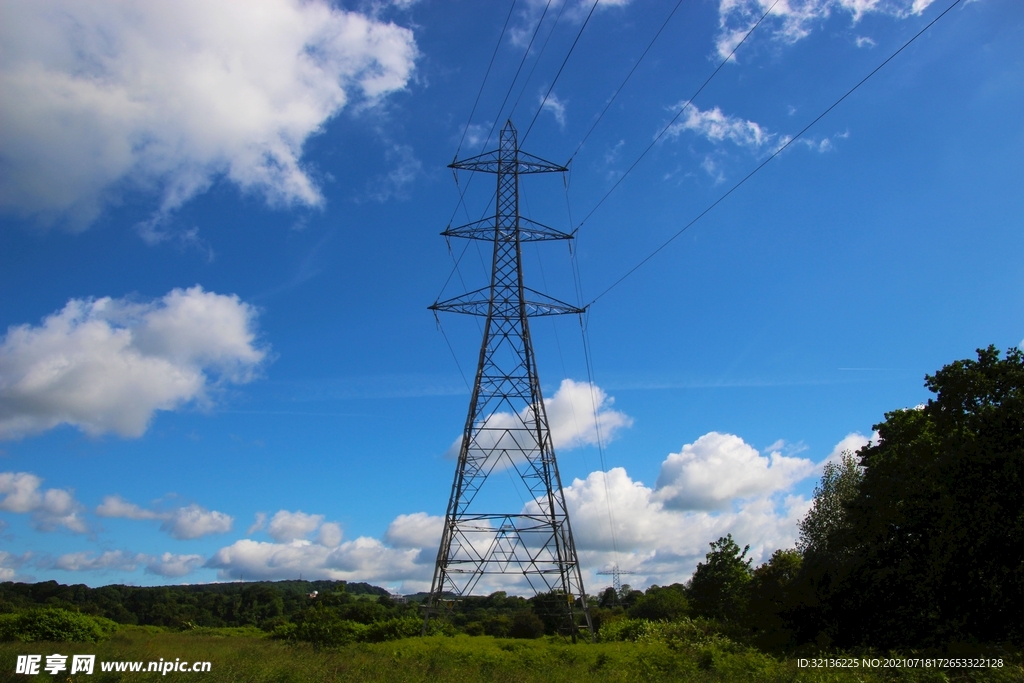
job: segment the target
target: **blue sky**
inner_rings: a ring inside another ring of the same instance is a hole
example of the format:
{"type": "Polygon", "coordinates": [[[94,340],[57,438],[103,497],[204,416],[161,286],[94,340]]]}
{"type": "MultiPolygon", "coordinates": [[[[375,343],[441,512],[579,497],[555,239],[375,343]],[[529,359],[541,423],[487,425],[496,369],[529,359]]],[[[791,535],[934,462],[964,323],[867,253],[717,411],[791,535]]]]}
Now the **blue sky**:
{"type": "MultiPolygon", "coordinates": [[[[455,463],[448,454],[464,423],[480,333],[473,319],[443,317],[444,337],[427,305],[486,283],[485,253],[437,235],[487,212],[493,177],[453,179],[448,162],[492,148],[487,132],[511,117],[528,152],[572,167],[566,180],[550,174],[523,180],[523,214],[563,230],[580,227],[573,257],[562,244],[525,251],[526,276],[533,287],[574,302],[573,259],[588,303],[682,228],[949,6],[951,0],[782,0],[677,119],[672,120],[769,4],[766,0],[684,0],[582,147],[581,140],[677,3],[639,0],[601,1],[541,110],[537,111],[593,3],[553,0],[523,61],[546,1],[517,0],[499,44],[510,2],[172,2],[4,2],[0,57],[0,497],[0,579],[97,584],[303,578],[363,580],[406,593],[427,588],[455,463]],[[666,126],[668,130],[600,206],[591,211],[666,126]],[[494,65],[469,118],[492,53],[494,65]]],[[[685,580],[712,541],[730,531],[758,562],[792,543],[824,461],[865,442],[886,411],[926,401],[923,375],[992,343],[1005,349],[1024,340],[1024,124],[1024,6],[1012,0],[975,0],[956,7],[720,205],[592,305],[585,321],[594,371],[589,385],[579,319],[535,320],[532,332],[586,583],[592,593],[609,582],[593,573],[618,562],[637,586],[685,580]],[[607,443],[597,449],[595,418],[607,443]]]]}

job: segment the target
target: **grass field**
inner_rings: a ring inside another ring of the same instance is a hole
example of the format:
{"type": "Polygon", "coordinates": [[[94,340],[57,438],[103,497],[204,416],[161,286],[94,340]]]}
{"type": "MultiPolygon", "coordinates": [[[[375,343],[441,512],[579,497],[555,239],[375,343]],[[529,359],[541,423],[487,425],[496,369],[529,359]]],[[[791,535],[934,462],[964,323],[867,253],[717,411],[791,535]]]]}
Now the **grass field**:
{"type": "Polygon", "coordinates": [[[99,643],[0,643],[0,680],[22,681],[49,680],[78,683],[119,681],[192,680],[208,683],[319,683],[347,681],[429,683],[526,683],[660,681],[805,681],[809,682],[940,681],[1024,682],[1024,667],[1007,661],[1002,669],[961,671],[929,669],[889,669],[820,670],[798,667],[796,660],[780,660],[732,643],[670,645],[663,643],[619,642],[575,645],[553,638],[517,640],[467,636],[416,638],[380,643],[364,643],[318,650],[307,644],[266,639],[255,630],[233,629],[163,632],[156,629],[126,628],[99,643]],[[96,669],[92,675],[60,673],[31,676],[14,674],[17,655],[46,654],[96,654],[96,669]],[[210,673],[101,672],[100,662],[173,660],[212,662],[210,673]]]}

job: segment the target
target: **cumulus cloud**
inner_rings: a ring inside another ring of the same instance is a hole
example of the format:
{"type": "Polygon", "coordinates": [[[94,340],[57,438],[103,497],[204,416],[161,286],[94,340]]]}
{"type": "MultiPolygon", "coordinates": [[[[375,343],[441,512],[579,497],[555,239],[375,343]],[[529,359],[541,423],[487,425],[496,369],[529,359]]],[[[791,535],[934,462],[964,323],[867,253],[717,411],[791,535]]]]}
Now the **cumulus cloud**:
{"type": "Polygon", "coordinates": [[[433,560],[423,561],[417,549],[389,548],[377,539],[362,537],[344,542],[334,548],[305,540],[296,540],[285,543],[269,543],[243,539],[219,550],[206,562],[206,567],[218,569],[219,579],[277,580],[299,578],[342,580],[378,582],[413,581],[429,581],[433,566],[433,560]]]}
{"type": "MultiPolygon", "coordinates": [[[[821,471],[811,460],[783,455],[784,442],[775,442],[765,456],[736,436],[711,432],[663,459],[661,476],[653,488],[631,477],[623,467],[590,474],[563,488],[588,592],[594,593],[609,580],[595,572],[615,564],[636,574],[630,582],[635,585],[664,584],[686,581],[709,550],[709,543],[730,532],[741,545],[750,545],[750,557],[757,563],[766,561],[776,549],[794,547],[798,534],[797,525],[810,508],[811,501],[790,491],[795,483],[821,471]]],[[[400,583],[405,593],[428,589],[444,520],[422,511],[395,517],[382,540],[364,537],[334,545],[302,539],[271,543],[243,539],[219,550],[204,566],[218,569],[220,579],[282,579],[298,577],[400,583]]],[[[477,593],[503,589],[529,594],[521,576],[495,576],[479,583],[477,593]]],[[[533,500],[522,507],[524,514],[536,513],[539,506],[533,500]]],[[[836,451],[853,443],[856,436],[851,434],[836,445],[836,451]]],[[[494,539],[483,530],[477,536],[494,539]]]]}
{"type": "Polygon", "coordinates": [[[207,535],[225,533],[231,530],[234,518],[222,512],[212,511],[195,504],[173,510],[161,525],[161,529],[167,532],[174,538],[181,540],[198,538],[207,535]]]}
{"type": "Polygon", "coordinates": [[[341,544],[343,537],[343,531],[339,523],[333,522],[329,522],[321,525],[316,538],[317,543],[326,547],[333,548],[341,544]]]}
{"type": "MultiPolygon", "coordinates": [[[[599,439],[604,443],[614,440],[621,429],[631,427],[632,417],[613,409],[614,399],[596,385],[564,379],[553,396],[543,400],[555,451],[597,444],[599,439]]],[[[526,407],[517,414],[509,412],[495,412],[487,417],[477,439],[477,447],[484,451],[515,442],[515,451],[522,445],[526,448],[536,448],[536,440],[525,426],[532,418],[532,408],[526,407]]],[[[447,451],[450,458],[458,455],[462,441],[461,435],[447,451]]]]}
{"type": "Polygon", "coordinates": [[[880,438],[878,432],[873,432],[870,437],[866,437],[858,432],[852,432],[845,437],[834,447],[832,451],[826,459],[820,463],[819,469],[829,462],[838,462],[844,452],[849,451],[855,453],[872,441],[877,444],[880,438]]]}
{"type": "Polygon", "coordinates": [[[137,520],[162,520],[161,529],[177,539],[184,540],[199,538],[206,535],[225,533],[231,530],[234,518],[222,512],[208,510],[196,503],[170,510],[146,509],[127,501],[117,495],[105,496],[102,503],[96,509],[96,514],[102,517],[113,518],[123,518],[137,520]]]}
{"type": "Polygon", "coordinates": [[[19,555],[4,551],[0,551],[0,581],[27,581],[28,579],[19,575],[18,570],[31,559],[31,553],[27,553],[19,555]]]}
{"type": "Polygon", "coordinates": [[[814,472],[816,466],[810,460],[786,456],[775,450],[767,458],[737,436],[710,432],[690,444],[684,445],[680,452],[671,454],[664,461],[656,484],[659,498],[667,507],[685,510],[707,510],[726,509],[734,500],[770,495],[783,490],[814,472]]]}
{"type": "Polygon", "coordinates": [[[170,578],[176,578],[187,575],[202,565],[204,559],[198,555],[177,555],[167,552],[158,557],[151,556],[144,553],[133,553],[120,550],[102,552],[98,554],[90,551],[84,551],[64,554],[52,561],[44,564],[47,568],[79,572],[107,572],[112,571],[133,572],[143,565],[145,573],[170,578]]]}
{"type": "Polygon", "coordinates": [[[716,41],[717,54],[723,59],[728,56],[765,12],[774,5],[763,26],[772,32],[772,39],[788,44],[794,43],[808,36],[816,26],[834,13],[848,13],[853,23],[859,22],[862,17],[870,13],[887,15],[897,18],[919,15],[935,0],[786,0],[776,3],[772,0],[719,0],[719,34],[716,41]]]}
{"type": "Polygon", "coordinates": [[[256,343],[256,310],[235,296],[206,292],[198,285],[187,290],[176,289],[156,301],[140,303],[125,299],[73,299],[60,311],[45,318],[39,326],[22,325],[9,328],[0,342],[0,438],[11,439],[40,432],[62,424],[71,424],[94,436],[112,432],[128,438],[143,435],[156,410],[173,410],[193,401],[210,401],[210,390],[229,383],[243,383],[254,379],[269,351],[256,343]]]}
{"type": "Polygon", "coordinates": [[[206,567],[218,569],[220,579],[281,579],[296,578],[301,574],[303,578],[387,582],[403,582],[404,590],[413,591],[426,589],[431,576],[443,519],[422,513],[400,515],[389,525],[384,541],[368,537],[360,537],[350,541],[343,541],[343,531],[338,523],[322,521],[325,516],[281,510],[271,520],[267,531],[275,541],[265,542],[243,539],[219,550],[205,563],[206,567]]]}
{"type": "Polygon", "coordinates": [[[123,518],[137,520],[160,519],[162,514],[152,510],[145,509],[135,504],[131,503],[116,495],[105,496],[103,501],[96,509],[96,514],[102,517],[115,518],[123,518]]]}
{"type": "Polygon", "coordinates": [[[306,514],[301,511],[291,512],[284,510],[280,510],[271,518],[267,532],[275,541],[282,543],[304,538],[318,528],[324,519],[324,515],[316,515],[306,514]]]}
{"type": "Polygon", "coordinates": [[[246,530],[246,535],[250,535],[265,528],[267,519],[266,513],[260,512],[256,512],[253,524],[246,530]]]}
{"type": "Polygon", "coordinates": [[[436,547],[439,545],[444,525],[444,517],[428,515],[425,511],[416,513],[399,515],[389,526],[385,534],[385,539],[392,547],[405,549],[412,548],[436,547]]]}
{"type": "Polygon", "coordinates": [[[88,532],[88,527],[80,515],[84,508],[73,496],[73,491],[61,489],[41,489],[42,479],[30,473],[24,472],[1,472],[0,477],[0,493],[4,496],[0,501],[0,510],[18,513],[30,513],[34,528],[44,531],[51,531],[61,526],[73,532],[82,533],[88,532]]]}
{"type": "Polygon", "coordinates": [[[141,562],[145,560],[145,556],[118,550],[102,552],[98,555],[87,551],[68,553],[60,556],[52,563],[51,568],[69,571],[108,571],[113,570],[130,572],[135,570],[141,562]]]}
{"type": "MultiPolygon", "coordinates": [[[[698,562],[704,559],[709,542],[731,532],[740,544],[750,544],[754,562],[765,562],[775,549],[793,547],[797,537],[797,523],[809,508],[809,502],[800,496],[762,497],[739,501],[729,509],[720,511],[682,510],[669,507],[663,501],[659,491],[633,479],[621,468],[614,468],[607,473],[593,472],[584,480],[577,479],[564,490],[581,564],[592,572],[614,564],[637,573],[635,584],[683,582],[689,577],[698,562]],[[614,522],[614,546],[612,542],[612,522],[614,522]]],[[[592,590],[606,580],[592,573],[587,583],[592,590]]]]}
{"type": "Polygon", "coordinates": [[[61,221],[73,228],[85,228],[119,192],[129,187],[159,194],[162,211],[171,211],[222,176],[245,191],[259,192],[272,204],[320,205],[323,196],[301,159],[303,144],[349,103],[371,105],[406,86],[413,73],[417,50],[411,30],[320,0],[253,0],[243,3],[210,3],[197,0],[156,0],[139,4],[108,0],[41,0],[28,3],[5,3],[0,39],[4,47],[0,66],[0,209],[50,222],[61,221]]]}
{"type": "Polygon", "coordinates": [[[172,578],[183,577],[203,565],[203,558],[199,555],[192,554],[188,555],[176,555],[166,552],[158,557],[145,557],[145,573],[172,578]]]}

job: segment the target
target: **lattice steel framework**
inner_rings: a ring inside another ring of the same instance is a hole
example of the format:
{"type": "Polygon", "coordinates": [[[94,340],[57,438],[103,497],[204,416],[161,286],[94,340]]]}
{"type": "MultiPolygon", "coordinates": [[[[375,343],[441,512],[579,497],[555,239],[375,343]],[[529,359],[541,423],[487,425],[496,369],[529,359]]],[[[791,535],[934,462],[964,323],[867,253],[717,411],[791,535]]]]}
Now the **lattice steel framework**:
{"type": "Polygon", "coordinates": [[[516,129],[509,120],[501,132],[499,149],[451,164],[450,168],[491,173],[497,175],[497,199],[494,217],[445,231],[444,236],[491,241],[494,245],[490,286],[430,306],[431,310],[463,313],[485,317],[478,365],[425,616],[424,629],[430,617],[460,597],[470,595],[486,575],[520,575],[537,594],[548,593],[562,631],[574,638],[580,629],[593,630],[540,386],[528,322],[530,317],[583,312],[578,308],[524,287],[521,253],[522,242],[572,239],[570,235],[519,216],[519,175],[567,171],[566,168],[518,150],[516,129]],[[491,479],[488,487],[509,484],[506,470],[516,486],[520,480],[530,494],[523,512],[511,513],[489,509],[488,495],[478,495],[491,479]]]}

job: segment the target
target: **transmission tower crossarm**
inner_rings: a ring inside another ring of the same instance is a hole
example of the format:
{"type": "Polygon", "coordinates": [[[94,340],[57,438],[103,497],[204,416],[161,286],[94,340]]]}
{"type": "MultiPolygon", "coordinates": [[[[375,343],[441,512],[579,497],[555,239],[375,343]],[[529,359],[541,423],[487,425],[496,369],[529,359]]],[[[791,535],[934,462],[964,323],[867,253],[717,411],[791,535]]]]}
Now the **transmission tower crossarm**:
{"type": "MultiPolygon", "coordinates": [[[[527,242],[574,239],[576,235],[558,230],[521,216],[518,228],[520,242],[527,242]]],[[[495,229],[495,220],[492,216],[484,219],[454,228],[449,228],[440,234],[446,237],[456,237],[493,242],[495,229]]]]}
{"type": "MultiPolygon", "coordinates": [[[[551,162],[516,148],[512,156],[503,153],[502,149],[494,150],[461,160],[454,161],[448,167],[454,169],[493,173],[514,173],[518,175],[553,172],[566,172],[568,167],[551,162]]],[[[511,126],[510,120],[506,125],[505,131],[511,126]]]]}
{"type": "MultiPolygon", "coordinates": [[[[519,305],[521,302],[512,302],[492,301],[487,295],[491,288],[483,288],[431,305],[428,310],[452,312],[485,317],[489,316],[492,304],[496,306],[504,305],[519,305]]],[[[529,298],[524,298],[521,303],[524,308],[526,317],[542,317],[556,315],[585,313],[586,309],[577,307],[528,288],[523,289],[529,294],[529,298]]]]}

